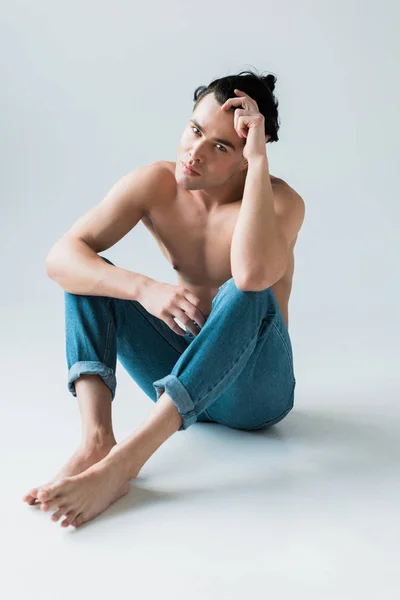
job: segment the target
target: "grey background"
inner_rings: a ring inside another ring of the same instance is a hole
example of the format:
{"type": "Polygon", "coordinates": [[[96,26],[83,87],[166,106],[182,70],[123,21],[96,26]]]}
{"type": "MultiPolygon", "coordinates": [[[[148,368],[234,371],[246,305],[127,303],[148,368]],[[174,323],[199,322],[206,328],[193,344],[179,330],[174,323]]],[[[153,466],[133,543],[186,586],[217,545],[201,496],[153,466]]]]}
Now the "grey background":
{"type": "MultiPolygon", "coordinates": [[[[397,362],[398,302],[396,235],[398,229],[399,205],[395,186],[398,160],[399,88],[396,73],[399,50],[392,4],[363,4],[362,19],[358,18],[358,2],[305,2],[256,5],[263,16],[247,26],[235,15],[241,4],[221,5],[213,20],[208,16],[214,3],[202,3],[201,11],[192,4],[174,3],[174,7],[146,5],[137,10],[130,3],[84,2],[56,3],[9,2],[2,14],[1,93],[2,144],[1,177],[3,282],[4,328],[13,338],[27,334],[51,339],[54,353],[61,337],[52,337],[62,318],[62,290],[45,275],[44,260],[53,243],[86,211],[99,202],[117,179],[136,166],[160,159],[175,160],[180,136],[192,110],[194,88],[212,79],[251,67],[276,74],[281,124],[279,143],[267,145],[271,173],[288,181],[306,200],[306,216],[295,251],[295,273],[289,311],[299,379],[330,381],[332,370],[345,370],[351,381],[360,377],[373,383],[390,376],[397,362]]],[[[119,266],[173,283],[176,275],[141,223],[106,254],[119,266]]]]}
{"type": "MultiPolygon", "coordinates": [[[[116,180],[135,167],[159,159],[175,160],[179,139],[192,110],[194,88],[215,78],[251,68],[276,74],[281,126],[279,143],[266,145],[271,173],[286,180],[306,201],[306,217],[295,250],[295,271],[289,314],[297,380],[296,406],[286,425],[278,429],[294,441],[290,457],[297,460],[309,451],[301,470],[318,459],[325,486],[324,505],[337,511],[314,529],[309,527],[321,504],[317,496],[302,496],[303,489],[291,489],[288,498],[292,511],[303,507],[286,532],[294,555],[271,543],[272,562],[262,562],[253,538],[254,555],[247,567],[267,569],[270,592],[278,583],[282,594],[295,588],[327,597],[354,598],[358,569],[364,576],[371,561],[364,597],[379,586],[379,576],[389,577],[391,532],[398,521],[391,513],[398,490],[393,479],[358,482],[359,495],[352,505],[339,503],[348,490],[323,460],[333,439],[340,471],[349,461],[348,482],[365,472],[384,477],[398,453],[399,329],[398,238],[400,210],[397,178],[399,158],[399,6],[394,2],[326,1],[201,2],[137,3],[116,1],[1,2],[0,26],[1,212],[1,307],[2,415],[7,431],[2,442],[15,459],[4,464],[4,480],[15,493],[14,518],[23,520],[22,533],[16,537],[12,518],[8,523],[8,552],[14,569],[21,559],[33,581],[41,581],[41,598],[52,596],[40,576],[41,562],[29,554],[28,536],[56,538],[54,524],[34,521],[18,497],[57,470],[79,440],[77,403],[67,391],[62,288],[46,277],[44,261],[52,245],[82,214],[101,201],[116,180]],[[355,518],[363,506],[369,530],[379,532],[381,545],[371,548],[362,538],[364,523],[355,518]],[[363,494],[368,483],[368,491],[381,490],[379,509],[375,510],[371,495],[363,494]],[[347,538],[336,538],[339,524],[346,523],[347,538]],[[349,577],[346,592],[340,588],[343,573],[349,577]],[[362,556],[359,566],[346,560],[351,557],[362,556]]],[[[102,253],[118,265],[175,284],[175,273],[141,223],[117,245],[102,253]]],[[[119,396],[114,404],[117,439],[124,439],[149,412],[150,402],[117,363],[119,396]]],[[[196,424],[191,434],[174,436],[151,460],[149,470],[170,460],[175,473],[181,466],[176,454],[192,457],[198,471],[207,452],[196,424]],[[190,446],[197,439],[197,454],[190,446]]],[[[155,546],[147,546],[147,522],[137,556],[142,574],[153,572],[150,557],[157,546],[166,582],[171,576],[162,548],[169,548],[170,538],[153,533],[155,546]]],[[[258,590],[262,583],[252,571],[242,582],[236,569],[229,582],[236,584],[227,597],[242,597],[250,579],[258,590]]],[[[207,551],[197,565],[207,569],[217,598],[223,598],[223,571],[213,572],[207,551]]],[[[175,560],[185,567],[183,546],[194,538],[175,537],[175,560]]],[[[211,441],[220,436],[224,444],[235,434],[204,428],[211,441]]],[[[215,559],[234,567],[236,559],[223,547],[215,559]]],[[[254,535],[268,517],[263,509],[254,523],[254,535]]],[[[175,584],[170,593],[177,599],[186,589],[175,584]]],[[[97,556],[102,560],[102,535],[99,531],[97,556]]],[[[234,519],[226,524],[225,536],[234,526],[234,519]]],[[[251,461],[265,455],[259,447],[251,461]]]]}

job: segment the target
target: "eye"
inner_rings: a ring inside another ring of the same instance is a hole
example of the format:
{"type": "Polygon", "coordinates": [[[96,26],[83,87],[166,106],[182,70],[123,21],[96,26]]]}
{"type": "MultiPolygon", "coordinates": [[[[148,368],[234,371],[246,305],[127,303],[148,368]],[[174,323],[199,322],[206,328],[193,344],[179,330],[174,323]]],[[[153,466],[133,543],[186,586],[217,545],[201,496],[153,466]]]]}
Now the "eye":
{"type": "MultiPolygon", "coordinates": [[[[215,145],[221,147],[219,148],[223,150],[220,151],[227,152],[226,148],[223,146],[219,144],[217,144],[215,145]]],[[[195,130],[199,131],[198,128],[195,127],[191,127],[192,130],[197,129],[195,130]]]]}

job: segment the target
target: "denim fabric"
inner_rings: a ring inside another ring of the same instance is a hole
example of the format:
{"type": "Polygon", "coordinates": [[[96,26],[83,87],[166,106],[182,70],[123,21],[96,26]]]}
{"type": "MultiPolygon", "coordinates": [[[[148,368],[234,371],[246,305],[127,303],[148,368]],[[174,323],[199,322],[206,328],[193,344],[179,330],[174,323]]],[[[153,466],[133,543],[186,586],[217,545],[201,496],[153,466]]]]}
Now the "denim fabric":
{"type": "MultiPolygon", "coordinates": [[[[83,374],[98,374],[110,390],[113,401],[116,391],[116,357],[143,391],[155,402],[165,390],[176,406],[182,418],[181,430],[185,430],[197,421],[214,422],[236,429],[253,430],[271,426],[284,418],[294,406],[295,381],[292,346],[287,327],[271,287],[257,292],[239,290],[231,277],[220,288],[212,303],[212,311],[196,337],[187,328],[184,336],[177,335],[165,322],[148,312],[138,301],[99,296],[78,295],[65,292],[65,325],[69,391],[76,397],[74,382],[83,374]]],[[[102,256],[103,260],[113,265],[110,260],[102,256]]]]}

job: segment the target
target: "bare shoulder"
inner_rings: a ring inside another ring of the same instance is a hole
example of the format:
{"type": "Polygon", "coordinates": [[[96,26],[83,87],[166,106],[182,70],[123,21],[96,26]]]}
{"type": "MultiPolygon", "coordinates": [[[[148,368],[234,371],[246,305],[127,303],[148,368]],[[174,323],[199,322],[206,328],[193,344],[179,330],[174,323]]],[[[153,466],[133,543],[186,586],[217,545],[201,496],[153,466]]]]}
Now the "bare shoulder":
{"type": "Polygon", "coordinates": [[[171,164],[167,161],[163,160],[157,160],[138,168],[141,169],[146,169],[149,173],[151,172],[155,181],[172,181],[172,177],[175,182],[174,172],[171,168],[171,164]]]}
{"type": "Polygon", "coordinates": [[[295,242],[304,220],[305,216],[305,204],[304,200],[300,194],[284,180],[280,178],[275,178],[273,189],[274,191],[274,201],[276,213],[282,221],[284,220],[288,223],[290,222],[291,235],[293,242],[295,242]]]}
{"type": "Polygon", "coordinates": [[[277,177],[273,177],[273,183],[279,188],[283,190],[287,193],[292,194],[292,197],[297,196],[301,198],[300,194],[286,181],[284,179],[277,177]]]}
{"type": "Polygon", "coordinates": [[[152,183],[151,187],[152,191],[151,195],[148,199],[146,214],[150,213],[152,208],[166,201],[172,200],[176,196],[177,184],[174,174],[169,162],[164,160],[158,160],[150,163],[141,168],[147,172],[152,183]]]}
{"type": "Polygon", "coordinates": [[[152,209],[157,203],[169,197],[173,192],[173,184],[169,170],[161,163],[153,162],[132,169],[118,180],[109,190],[101,201],[81,216],[72,226],[63,237],[79,238],[87,243],[96,253],[106,250],[114,245],[136,226],[152,209]]]}
{"type": "Polygon", "coordinates": [[[151,163],[152,167],[159,175],[161,177],[168,182],[172,188],[176,189],[177,183],[175,177],[175,164],[170,161],[163,160],[159,160],[151,163]]]}

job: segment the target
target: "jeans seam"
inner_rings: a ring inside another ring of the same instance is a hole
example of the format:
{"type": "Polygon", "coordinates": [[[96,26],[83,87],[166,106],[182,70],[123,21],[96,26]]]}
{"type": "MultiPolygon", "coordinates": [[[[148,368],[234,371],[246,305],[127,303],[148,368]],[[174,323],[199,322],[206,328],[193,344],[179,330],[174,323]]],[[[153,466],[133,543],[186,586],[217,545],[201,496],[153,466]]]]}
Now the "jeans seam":
{"type": "MultiPolygon", "coordinates": [[[[139,303],[141,302],[134,300],[123,300],[133,305],[136,310],[140,313],[153,328],[156,332],[159,335],[163,338],[165,342],[166,342],[176,351],[179,356],[182,352],[179,348],[179,350],[173,345],[169,339],[165,337],[161,331],[157,329],[150,319],[148,319],[146,315],[137,305],[139,304],[143,310],[147,310],[139,303]]],[[[175,332],[170,328],[172,333],[176,333],[175,332]]],[[[177,336],[182,337],[184,336],[179,336],[179,334],[176,334],[177,336]]]]}
{"type": "MultiPolygon", "coordinates": [[[[256,334],[251,338],[249,342],[244,349],[237,358],[231,365],[229,368],[216,383],[212,387],[208,389],[205,395],[199,400],[197,400],[197,404],[203,401],[211,391],[227,377],[233,368],[238,362],[241,357],[253,341],[257,338],[259,334],[259,329],[256,334]]],[[[268,333],[267,337],[271,334],[269,333],[268,333]]],[[[205,410],[203,409],[200,411],[202,412],[205,410]]]]}
{"type": "MultiPolygon", "coordinates": [[[[110,314],[110,316],[107,329],[105,349],[103,357],[103,363],[107,365],[107,361],[106,360],[108,356],[110,346],[109,341],[110,343],[110,334],[112,323],[112,317],[110,314]]],[[[111,300],[111,296],[108,299],[108,304],[110,304],[111,300]]]]}
{"type": "MultiPolygon", "coordinates": [[[[144,311],[147,310],[140,303],[138,300],[129,300],[125,300],[132,304],[138,312],[142,315],[158,334],[162,336],[165,341],[180,355],[182,350],[176,348],[171,342],[171,341],[164,336],[163,333],[158,330],[151,321],[147,317],[144,311]],[[141,308],[144,310],[142,312],[141,308]],[[141,307],[140,309],[138,305],[141,307]]],[[[117,266],[116,265],[104,257],[99,255],[101,258],[113,266],[117,266]]],[[[109,297],[105,297],[110,301],[118,298],[109,297]]],[[[170,328],[173,333],[175,332],[170,328]]],[[[175,334],[178,335],[180,334],[175,334]]]]}
{"type": "Polygon", "coordinates": [[[293,368],[293,358],[291,353],[289,350],[287,343],[279,329],[276,325],[274,321],[272,321],[272,324],[275,330],[278,334],[280,338],[284,348],[286,352],[287,357],[289,361],[290,366],[293,368]]]}
{"type": "MultiPolygon", "coordinates": [[[[268,426],[268,424],[281,418],[286,414],[291,411],[294,405],[292,402],[291,404],[286,407],[280,414],[272,419],[271,419],[253,427],[247,428],[245,428],[249,431],[257,429],[262,428],[265,426],[268,426]]],[[[294,390],[294,386],[293,386],[289,400],[292,398],[294,390]]]]}
{"type": "Polygon", "coordinates": [[[205,408],[202,412],[206,414],[207,417],[212,421],[213,421],[212,417],[211,417],[206,409],[205,408]]]}
{"type": "MultiPolygon", "coordinates": [[[[180,355],[184,350],[182,351],[174,346],[169,339],[164,336],[162,332],[157,329],[151,321],[147,318],[146,314],[141,311],[135,303],[141,304],[137,301],[134,301],[128,300],[128,302],[131,302],[135,307],[137,311],[141,313],[143,317],[144,317],[157,333],[159,335],[161,335],[164,340],[180,355]]],[[[184,337],[179,334],[177,334],[170,328],[168,329],[172,330],[170,331],[179,337],[184,337]]],[[[164,324],[168,327],[169,327],[165,322],[164,324]]],[[[143,306],[139,305],[145,310],[143,306]]],[[[158,319],[161,320],[162,322],[162,319],[158,319]]]]}

